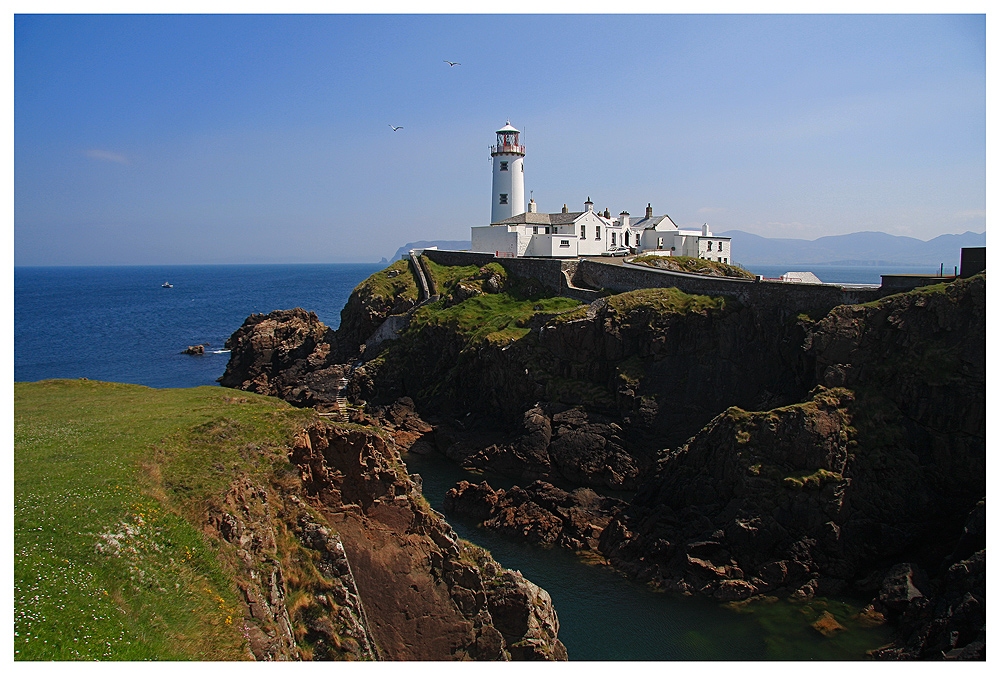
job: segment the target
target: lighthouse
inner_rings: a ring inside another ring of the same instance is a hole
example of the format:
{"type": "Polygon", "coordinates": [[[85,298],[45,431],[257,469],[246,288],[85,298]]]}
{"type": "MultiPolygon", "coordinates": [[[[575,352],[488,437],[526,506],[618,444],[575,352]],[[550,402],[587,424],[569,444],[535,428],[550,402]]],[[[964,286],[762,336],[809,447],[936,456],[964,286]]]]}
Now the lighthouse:
{"type": "Polygon", "coordinates": [[[525,153],[524,146],[519,143],[519,130],[510,125],[509,120],[505,126],[496,131],[497,140],[496,145],[490,147],[493,166],[493,178],[491,224],[525,212],[523,161],[525,153]]]}

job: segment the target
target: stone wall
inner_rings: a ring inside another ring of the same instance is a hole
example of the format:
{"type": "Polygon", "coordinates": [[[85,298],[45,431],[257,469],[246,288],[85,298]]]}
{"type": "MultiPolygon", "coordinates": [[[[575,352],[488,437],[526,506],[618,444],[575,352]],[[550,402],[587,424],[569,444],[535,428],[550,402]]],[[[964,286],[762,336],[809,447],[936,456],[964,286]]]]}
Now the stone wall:
{"type": "Polygon", "coordinates": [[[549,258],[497,258],[493,254],[485,253],[432,250],[428,249],[423,252],[426,257],[438,264],[459,266],[472,265],[478,265],[482,266],[492,262],[498,263],[510,273],[519,277],[535,279],[553,291],[560,294],[566,290],[566,282],[562,273],[562,265],[567,262],[549,258]]]}
{"type": "Polygon", "coordinates": [[[496,258],[492,254],[453,251],[425,250],[424,255],[440,265],[483,265],[495,261],[513,274],[525,278],[534,278],[554,292],[590,302],[597,297],[599,288],[618,293],[644,288],[660,288],[675,287],[687,293],[731,297],[750,305],[777,303],[789,312],[828,309],[838,305],[867,303],[899,290],[886,288],[864,288],[723,278],[633,266],[604,263],[588,260],[563,260],[543,258],[496,258]]]}
{"type": "Polygon", "coordinates": [[[845,304],[858,304],[872,301],[894,292],[883,288],[842,288],[838,286],[720,278],[626,265],[620,266],[584,260],[578,262],[573,279],[573,285],[594,288],[602,288],[616,292],[623,292],[640,288],[654,288],[675,287],[687,293],[733,297],[746,304],[767,304],[777,302],[789,310],[797,311],[824,308],[845,304]]]}

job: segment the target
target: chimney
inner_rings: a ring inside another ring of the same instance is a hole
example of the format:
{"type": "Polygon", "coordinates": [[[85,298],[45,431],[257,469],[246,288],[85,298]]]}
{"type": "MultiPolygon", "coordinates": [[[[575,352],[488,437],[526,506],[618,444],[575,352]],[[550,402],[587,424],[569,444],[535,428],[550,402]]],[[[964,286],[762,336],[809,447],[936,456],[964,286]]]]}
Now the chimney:
{"type": "Polygon", "coordinates": [[[630,222],[629,218],[630,214],[626,211],[622,211],[620,215],[621,226],[626,228],[629,227],[630,222]]]}
{"type": "Polygon", "coordinates": [[[651,203],[648,203],[646,208],[645,215],[646,218],[652,218],[653,216],[653,210],[651,206],[651,203]]]}
{"type": "Polygon", "coordinates": [[[533,199],[532,198],[529,202],[528,207],[528,212],[531,213],[536,213],[537,211],[537,206],[533,199]]]}
{"type": "Polygon", "coordinates": [[[588,195],[588,198],[584,205],[585,205],[585,209],[588,213],[589,212],[593,211],[593,204],[588,195]]]}
{"type": "Polygon", "coordinates": [[[564,204],[562,208],[562,213],[568,213],[568,208],[566,204],[564,204]]]}
{"type": "Polygon", "coordinates": [[[606,219],[610,219],[610,213],[609,209],[606,208],[603,215],[606,219]]]}

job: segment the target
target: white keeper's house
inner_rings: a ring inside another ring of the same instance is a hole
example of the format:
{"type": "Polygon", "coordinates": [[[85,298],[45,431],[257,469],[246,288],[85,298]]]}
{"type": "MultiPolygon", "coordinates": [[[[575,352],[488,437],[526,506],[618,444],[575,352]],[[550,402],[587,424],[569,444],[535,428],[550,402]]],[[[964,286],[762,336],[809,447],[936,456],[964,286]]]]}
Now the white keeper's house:
{"type": "Polygon", "coordinates": [[[633,220],[626,210],[613,219],[608,210],[596,213],[589,196],[582,211],[570,211],[564,203],[560,213],[538,213],[534,201],[530,200],[525,209],[524,172],[523,163],[525,148],[520,142],[519,131],[508,123],[497,131],[497,143],[490,147],[493,169],[491,225],[472,227],[472,251],[492,253],[502,257],[542,257],[571,258],[600,255],[622,246],[631,253],[688,256],[731,263],[731,238],[714,236],[706,223],[700,230],[682,230],[666,215],[654,216],[651,204],[647,204],[644,216],[633,220]]]}

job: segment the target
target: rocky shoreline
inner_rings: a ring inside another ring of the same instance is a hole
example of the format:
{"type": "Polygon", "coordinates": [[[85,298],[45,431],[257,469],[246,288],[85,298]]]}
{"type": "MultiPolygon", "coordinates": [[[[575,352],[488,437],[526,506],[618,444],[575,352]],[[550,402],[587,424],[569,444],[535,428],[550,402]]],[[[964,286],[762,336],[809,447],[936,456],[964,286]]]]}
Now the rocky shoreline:
{"type": "Polygon", "coordinates": [[[365,334],[392,313],[415,307],[395,273],[391,290],[375,293],[379,273],[355,291],[335,332],[301,309],[251,316],[225,345],[233,351],[222,384],[322,409],[335,408],[339,378],[347,378],[351,421],[385,428],[401,449],[440,452],[466,467],[490,469],[526,482],[526,487],[498,491],[487,485],[459,484],[449,495],[449,507],[474,515],[487,527],[536,542],[595,552],[636,581],[731,602],[769,595],[796,598],[845,593],[871,600],[867,612],[897,625],[897,640],[872,658],[985,658],[985,275],[889,297],[876,302],[790,316],[778,306],[751,306],[663,289],[618,294],[572,309],[545,303],[536,283],[507,277],[496,269],[445,269],[436,271],[442,303],[419,309],[402,335],[371,353],[359,349],[365,334]],[[587,486],[638,490],[628,503],[602,498],[587,486]],[[503,301],[504,316],[523,315],[485,335],[479,326],[498,321],[488,312],[503,301]],[[567,492],[552,482],[579,486],[567,492]]]}

